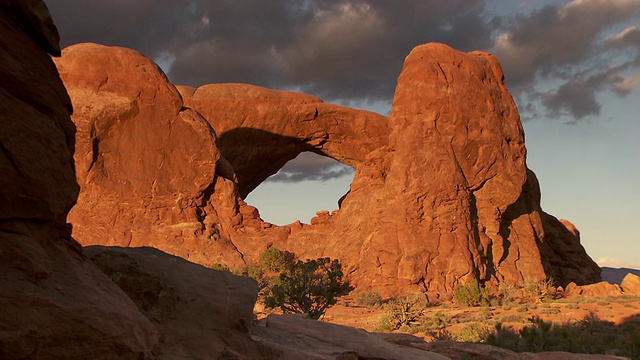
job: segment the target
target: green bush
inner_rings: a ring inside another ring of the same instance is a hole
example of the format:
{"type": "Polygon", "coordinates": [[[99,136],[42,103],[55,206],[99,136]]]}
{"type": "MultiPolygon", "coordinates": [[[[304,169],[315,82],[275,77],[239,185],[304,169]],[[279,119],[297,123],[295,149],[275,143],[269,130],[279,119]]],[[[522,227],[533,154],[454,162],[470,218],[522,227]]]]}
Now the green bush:
{"type": "Polygon", "coordinates": [[[498,287],[499,297],[502,305],[510,305],[515,301],[518,296],[518,288],[514,285],[505,281],[501,281],[498,287]]]}
{"type": "Polygon", "coordinates": [[[286,270],[288,266],[295,262],[295,256],[291,253],[286,251],[282,251],[276,248],[272,247],[265,250],[260,256],[259,263],[262,268],[269,271],[274,272],[282,272],[286,270]]]}
{"type": "Polygon", "coordinates": [[[477,279],[473,278],[467,285],[458,284],[454,290],[454,299],[458,304],[463,305],[475,307],[478,306],[488,306],[490,302],[489,289],[481,286],[480,285],[477,279]]]}
{"type": "Polygon", "coordinates": [[[343,281],[343,274],[341,265],[338,260],[333,260],[326,258],[320,258],[315,260],[300,261],[289,263],[285,266],[285,270],[275,280],[265,299],[265,305],[269,308],[279,308],[286,313],[306,313],[311,318],[317,320],[324,314],[329,307],[337,303],[337,298],[347,294],[352,289],[347,281],[343,281]]]}
{"type": "Polygon", "coordinates": [[[523,323],[527,322],[527,317],[526,319],[525,315],[519,314],[510,314],[501,317],[495,320],[499,323],[523,323]]]}
{"type": "Polygon", "coordinates": [[[463,327],[459,332],[453,335],[453,340],[461,342],[484,342],[492,332],[483,325],[479,323],[473,323],[463,327]]]}
{"type": "Polygon", "coordinates": [[[229,268],[227,265],[219,263],[216,263],[210,266],[211,269],[219,271],[226,271],[230,272],[229,268]]]}
{"type": "Polygon", "coordinates": [[[392,327],[392,322],[389,314],[383,314],[378,321],[373,330],[375,332],[382,332],[386,333],[391,332],[398,329],[392,327]]]}

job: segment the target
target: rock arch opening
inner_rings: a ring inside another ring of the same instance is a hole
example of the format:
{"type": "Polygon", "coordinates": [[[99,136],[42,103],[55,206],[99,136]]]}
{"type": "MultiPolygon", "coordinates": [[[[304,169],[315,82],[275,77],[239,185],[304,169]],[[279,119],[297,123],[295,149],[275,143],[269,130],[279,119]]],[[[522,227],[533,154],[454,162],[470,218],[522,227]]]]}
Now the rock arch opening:
{"type": "Polygon", "coordinates": [[[285,164],[278,172],[263,182],[246,197],[245,201],[259,209],[261,218],[265,221],[278,225],[285,225],[299,220],[303,223],[309,223],[311,218],[316,217],[316,212],[325,210],[332,211],[339,208],[338,202],[349,190],[355,174],[354,169],[331,158],[310,152],[303,152],[294,159],[285,164]]]}

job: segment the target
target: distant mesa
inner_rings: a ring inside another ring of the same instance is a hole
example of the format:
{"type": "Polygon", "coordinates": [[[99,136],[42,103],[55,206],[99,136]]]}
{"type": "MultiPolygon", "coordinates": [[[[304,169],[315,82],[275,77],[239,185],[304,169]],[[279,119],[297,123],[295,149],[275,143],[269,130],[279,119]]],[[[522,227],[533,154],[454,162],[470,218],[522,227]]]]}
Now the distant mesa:
{"type": "Polygon", "coordinates": [[[602,267],[602,280],[608,282],[612,284],[616,284],[620,285],[627,274],[631,273],[635,275],[640,276],[640,269],[624,268],[602,267]]]}
{"type": "Polygon", "coordinates": [[[579,232],[571,223],[542,212],[536,175],[527,168],[524,136],[516,105],[503,83],[502,67],[494,56],[484,52],[462,53],[440,43],[417,46],[407,57],[399,78],[390,117],[326,103],[315,97],[295,92],[272,90],[245,84],[210,84],[196,88],[172,85],[154,63],[131,49],[82,43],[65,49],[61,58],[54,60],[75,107],[72,119],[77,127],[75,160],[81,189],[78,203],[69,216],[76,238],[85,245],[151,246],[204,265],[224,263],[233,268],[252,262],[270,245],[307,257],[327,256],[341,260],[358,290],[375,289],[385,296],[419,290],[434,298],[450,296],[456,284],[476,278],[490,286],[504,281],[520,285],[527,279],[553,278],[559,285],[592,283],[600,280],[600,270],[580,244],[579,232]],[[307,224],[277,226],[261,221],[258,210],[244,203],[243,197],[304,150],[333,158],[356,169],[353,183],[339,210],[307,224]]]}

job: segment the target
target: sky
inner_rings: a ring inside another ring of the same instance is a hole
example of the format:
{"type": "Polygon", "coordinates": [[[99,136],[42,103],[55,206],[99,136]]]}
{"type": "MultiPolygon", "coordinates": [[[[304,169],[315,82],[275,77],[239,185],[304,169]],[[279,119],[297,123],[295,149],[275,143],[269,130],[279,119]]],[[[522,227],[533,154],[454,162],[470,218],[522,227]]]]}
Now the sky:
{"type": "MultiPolygon", "coordinates": [[[[308,93],[329,102],[389,114],[397,78],[406,55],[417,45],[429,42],[443,42],[461,51],[484,50],[496,55],[503,66],[506,84],[517,103],[525,131],[529,167],[537,174],[541,188],[543,209],[554,216],[570,220],[580,230],[583,247],[602,266],[622,266],[640,268],[640,232],[635,224],[640,218],[640,0],[401,0],[180,0],[45,0],[60,32],[62,47],[86,41],[134,48],[158,63],[174,84],[197,86],[209,83],[238,82],[308,93]]],[[[348,190],[354,170],[330,159],[304,153],[247,196],[247,202],[258,207],[263,219],[280,225],[298,220],[308,223],[316,211],[337,209],[337,200],[348,190]]]]}

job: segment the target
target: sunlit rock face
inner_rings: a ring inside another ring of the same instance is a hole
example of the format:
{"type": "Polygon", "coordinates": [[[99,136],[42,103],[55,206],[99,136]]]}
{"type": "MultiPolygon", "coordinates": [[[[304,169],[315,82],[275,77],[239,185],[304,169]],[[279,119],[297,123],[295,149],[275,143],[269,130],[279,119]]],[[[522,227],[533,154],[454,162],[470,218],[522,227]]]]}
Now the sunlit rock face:
{"type": "Polygon", "coordinates": [[[243,198],[265,180],[302,152],[309,151],[333,158],[349,166],[356,167],[363,163],[368,153],[387,144],[389,131],[387,118],[379,114],[326,103],[316,97],[296,92],[273,90],[246,84],[208,84],[196,89],[178,85],[186,106],[197,110],[208,120],[219,136],[222,155],[230,162],[237,176],[239,193],[243,198]]]}
{"type": "Polygon", "coordinates": [[[567,226],[540,210],[539,188],[534,174],[526,168],[524,136],[516,105],[504,85],[502,70],[496,57],[484,52],[461,53],[441,44],[427,44],[415,48],[406,59],[399,78],[390,118],[389,146],[370,153],[368,161],[358,168],[351,189],[334,224],[324,253],[336,257],[342,256],[355,270],[352,276],[359,284],[401,292],[409,287],[434,294],[450,294],[458,282],[476,278],[494,284],[502,280],[520,285],[527,278],[539,280],[550,276],[562,284],[572,280],[583,283],[599,280],[599,269],[580,246],[578,234],[572,225],[567,226]]]}
{"type": "Polygon", "coordinates": [[[502,281],[517,284],[552,276],[558,284],[595,282],[600,279],[599,269],[580,245],[578,231],[568,222],[555,219],[541,210],[539,188],[535,175],[527,169],[524,136],[516,105],[505,87],[499,60],[485,52],[462,53],[439,43],[418,46],[407,56],[397,87],[390,117],[324,103],[316,97],[293,92],[271,90],[244,84],[209,84],[196,89],[171,85],[155,65],[135,51],[83,43],[66,49],[57,65],[76,109],[78,178],[82,188],[77,208],[70,214],[80,241],[86,244],[149,245],[206,265],[223,262],[234,268],[255,260],[269,245],[294,252],[302,258],[324,256],[340,259],[358,290],[374,289],[386,295],[422,290],[434,297],[450,295],[457,284],[475,277],[492,286],[502,281]],[[355,177],[339,211],[322,214],[309,225],[297,223],[281,227],[262,222],[256,209],[241,201],[254,188],[304,150],[333,158],[356,168],[355,177]]]}
{"type": "Polygon", "coordinates": [[[184,107],[181,96],[155,63],[133,50],[87,43],[66,48],[56,64],[73,102],[74,110],[72,118],[78,129],[75,157],[78,181],[82,187],[78,202],[68,217],[74,225],[74,234],[84,245],[95,244],[126,246],[139,246],[152,244],[160,249],[196,262],[226,262],[233,266],[241,266],[242,258],[224,234],[225,229],[241,225],[233,180],[233,172],[220,154],[215,133],[207,121],[196,111],[184,107]]]}

